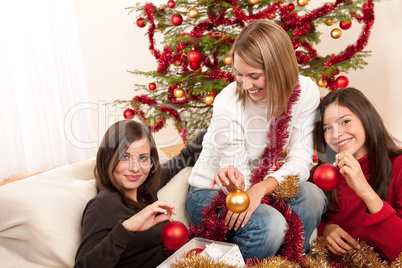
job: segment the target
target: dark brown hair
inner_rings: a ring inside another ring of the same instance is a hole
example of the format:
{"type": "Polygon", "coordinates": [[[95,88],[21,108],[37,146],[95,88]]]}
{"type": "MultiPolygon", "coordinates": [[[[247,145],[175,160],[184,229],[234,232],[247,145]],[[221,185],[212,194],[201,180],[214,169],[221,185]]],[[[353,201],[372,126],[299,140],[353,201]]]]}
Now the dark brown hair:
{"type": "Polygon", "coordinates": [[[98,192],[103,189],[119,193],[122,197],[123,203],[132,209],[138,211],[150,204],[154,201],[152,193],[159,185],[160,179],[160,167],[159,158],[155,142],[149,129],[146,125],[136,121],[130,120],[122,120],[124,121],[119,121],[109,127],[104,136],[97,153],[95,170],[96,186],[98,192]],[[116,166],[132,142],[145,138],[149,140],[151,147],[151,159],[152,167],[144,183],[140,185],[137,191],[137,202],[127,197],[124,193],[122,187],[117,184],[113,176],[113,172],[116,166]]]}
{"type": "MultiPolygon", "coordinates": [[[[354,88],[344,88],[328,93],[322,100],[317,108],[319,112],[317,113],[318,119],[315,123],[314,134],[314,140],[318,155],[319,164],[326,162],[331,164],[333,159],[329,160],[330,148],[326,143],[324,138],[323,121],[324,112],[328,106],[334,103],[347,108],[359,118],[363,126],[365,134],[365,144],[367,148],[370,165],[370,177],[369,182],[374,191],[378,194],[381,199],[386,200],[393,169],[392,162],[394,157],[402,153],[402,149],[398,147],[395,139],[388,132],[380,116],[374,107],[361,91],[354,88]]],[[[328,200],[328,209],[335,211],[337,210],[336,190],[326,193],[328,200]]]]}

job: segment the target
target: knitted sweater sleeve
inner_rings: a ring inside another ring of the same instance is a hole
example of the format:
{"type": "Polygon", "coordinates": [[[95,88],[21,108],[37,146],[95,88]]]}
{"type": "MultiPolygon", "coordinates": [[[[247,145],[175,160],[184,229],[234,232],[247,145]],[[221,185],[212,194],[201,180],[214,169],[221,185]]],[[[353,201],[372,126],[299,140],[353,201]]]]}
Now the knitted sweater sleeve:
{"type": "Polygon", "coordinates": [[[395,205],[394,209],[387,201],[383,201],[383,208],[378,212],[373,214],[365,213],[363,217],[363,226],[371,238],[390,260],[394,261],[402,251],[402,176],[402,158],[400,155],[394,162],[394,168],[389,191],[389,198],[395,199],[395,205]]]}

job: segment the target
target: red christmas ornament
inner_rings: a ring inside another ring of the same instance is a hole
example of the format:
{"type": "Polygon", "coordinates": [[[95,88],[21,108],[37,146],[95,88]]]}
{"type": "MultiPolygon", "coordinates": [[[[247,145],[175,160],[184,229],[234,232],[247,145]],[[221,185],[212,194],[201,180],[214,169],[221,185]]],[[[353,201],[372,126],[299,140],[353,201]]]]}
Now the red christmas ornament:
{"type": "Polygon", "coordinates": [[[346,30],[350,28],[352,24],[351,20],[344,20],[346,21],[341,21],[339,24],[340,28],[344,30],[346,30]]]}
{"type": "Polygon", "coordinates": [[[338,77],[337,77],[335,82],[338,88],[346,88],[348,86],[349,82],[348,78],[344,76],[340,76],[338,77]]]}
{"type": "Polygon", "coordinates": [[[291,2],[288,6],[288,8],[291,12],[292,11],[295,9],[295,5],[292,3],[291,2]]]}
{"type": "Polygon", "coordinates": [[[172,221],[168,223],[162,228],[161,235],[161,237],[162,241],[166,247],[173,249],[177,249],[181,247],[187,242],[189,233],[187,227],[182,223],[178,221],[172,221]]]}
{"type": "Polygon", "coordinates": [[[179,14],[173,14],[171,17],[171,23],[176,26],[178,26],[182,24],[183,20],[182,16],[179,14]]]}
{"type": "Polygon", "coordinates": [[[134,110],[133,110],[129,108],[125,110],[124,109],[123,115],[125,119],[133,119],[135,114],[134,110]]]}
{"type": "Polygon", "coordinates": [[[143,17],[139,17],[136,22],[137,26],[141,28],[145,27],[147,22],[143,17]]]}
{"type": "Polygon", "coordinates": [[[316,185],[321,189],[325,191],[331,191],[337,188],[339,185],[343,177],[336,166],[329,164],[323,164],[319,166],[318,166],[313,175],[313,179],[316,185]]]}
{"type": "Polygon", "coordinates": [[[170,8],[174,8],[175,6],[175,2],[173,0],[169,0],[167,3],[167,6],[170,8]]]}
{"type": "Polygon", "coordinates": [[[154,83],[150,83],[148,87],[150,89],[148,90],[154,91],[156,88],[156,84],[154,83]]]}
{"type": "Polygon", "coordinates": [[[199,248],[195,248],[191,250],[186,254],[186,257],[194,257],[201,253],[203,250],[204,249],[199,248]]]}
{"type": "Polygon", "coordinates": [[[194,63],[199,62],[201,58],[201,54],[196,50],[192,50],[187,53],[187,60],[188,58],[189,62],[194,63]]]}
{"type": "Polygon", "coordinates": [[[200,66],[200,62],[191,62],[190,61],[189,66],[192,70],[198,70],[200,66]]]}

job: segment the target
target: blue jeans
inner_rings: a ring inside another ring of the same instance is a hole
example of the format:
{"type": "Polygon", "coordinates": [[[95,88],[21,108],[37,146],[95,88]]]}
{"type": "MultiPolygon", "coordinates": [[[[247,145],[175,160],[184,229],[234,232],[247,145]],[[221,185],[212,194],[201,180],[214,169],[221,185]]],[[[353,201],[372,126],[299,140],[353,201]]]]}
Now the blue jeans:
{"type": "MultiPolygon", "coordinates": [[[[236,231],[232,230],[228,231],[229,241],[238,245],[244,258],[264,258],[275,255],[282,245],[287,229],[287,224],[285,219],[281,213],[269,205],[264,204],[260,204],[256,211],[254,211],[245,227],[241,227],[236,231]]],[[[299,194],[295,197],[288,201],[288,203],[294,212],[301,217],[305,233],[305,239],[304,246],[306,253],[310,246],[309,241],[311,234],[320,222],[321,216],[325,211],[327,203],[327,199],[323,193],[316,185],[309,182],[301,182],[299,194]]],[[[209,207],[212,198],[217,194],[217,190],[203,189],[189,186],[186,204],[186,209],[192,224],[199,225],[202,218],[201,210],[209,207]]]]}

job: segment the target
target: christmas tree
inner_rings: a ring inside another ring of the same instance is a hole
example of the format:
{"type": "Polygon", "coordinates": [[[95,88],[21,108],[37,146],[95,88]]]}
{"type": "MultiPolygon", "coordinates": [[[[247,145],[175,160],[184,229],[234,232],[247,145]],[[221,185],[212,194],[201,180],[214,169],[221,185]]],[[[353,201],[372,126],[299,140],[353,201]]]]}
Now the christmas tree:
{"type": "Polygon", "coordinates": [[[137,26],[146,29],[149,40],[149,50],[157,62],[157,69],[152,71],[132,71],[131,73],[152,78],[153,82],[146,85],[136,85],[135,90],[148,93],[134,96],[132,100],[123,101],[119,100],[115,103],[125,104],[127,109],[123,112],[126,119],[131,119],[135,116],[147,123],[152,131],[156,132],[164,127],[168,119],[172,119],[184,143],[208,126],[212,113],[212,105],[215,97],[225,86],[234,81],[231,64],[232,60],[228,54],[232,44],[240,31],[247,23],[255,20],[266,19],[276,21],[288,34],[292,41],[300,68],[300,74],[310,77],[320,86],[333,90],[347,86],[349,82],[345,74],[351,69],[361,69],[366,65],[365,58],[370,54],[365,50],[374,20],[374,0],[337,0],[332,3],[325,3],[321,6],[310,10],[308,0],[202,0],[195,1],[181,0],[168,0],[167,3],[158,7],[151,3],[129,7],[129,14],[135,14],[137,26]],[[322,34],[316,27],[322,24],[332,28],[331,37],[335,39],[341,37],[342,32],[349,29],[353,23],[361,23],[361,32],[355,43],[347,46],[345,50],[327,55],[319,55],[316,48],[322,34]],[[158,49],[155,39],[156,34],[162,35],[163,40],[160,45],[164,48],[158,49]]]}

